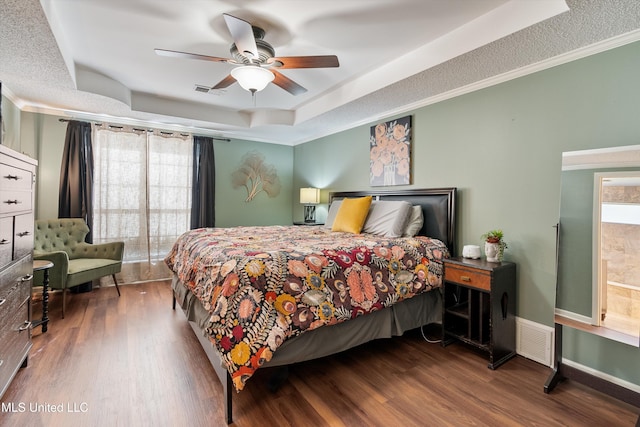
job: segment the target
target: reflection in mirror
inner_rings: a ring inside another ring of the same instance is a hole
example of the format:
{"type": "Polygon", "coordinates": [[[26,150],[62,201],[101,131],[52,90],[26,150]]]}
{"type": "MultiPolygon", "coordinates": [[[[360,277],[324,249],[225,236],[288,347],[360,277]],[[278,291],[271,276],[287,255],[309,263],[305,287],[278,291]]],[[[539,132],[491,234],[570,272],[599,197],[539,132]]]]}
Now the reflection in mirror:
{"type": "Polygon", "coordinates": [[[555,322],[635,346],[640,346],[640,146],[630,146],[568,152],[563,153],[560,210],[560,217],[558,229],[558,262],[555,322]]]}
{"type": "Polygon", "coordinates": [[[640,338],[640,170],[632,172],[604,172],[595,174],[595,189],[596,210],[594,214],[594,265],[596,269],[594,276],[594,284],[598,302],[598,325],[640,338]]]}

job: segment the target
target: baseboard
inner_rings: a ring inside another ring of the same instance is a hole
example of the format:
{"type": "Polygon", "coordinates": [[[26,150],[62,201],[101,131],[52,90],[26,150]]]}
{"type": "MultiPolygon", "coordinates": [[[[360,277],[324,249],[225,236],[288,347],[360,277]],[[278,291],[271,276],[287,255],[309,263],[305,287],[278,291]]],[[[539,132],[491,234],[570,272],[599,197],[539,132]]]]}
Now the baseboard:
{"type": "MultiPolygon", "coordinates": [[[[555,329],[523,318],[516,317],[516,354],[553,368],[555,348],[555,329]]],[[[568,378],[573,379],[633,405],[640,407],[640,385],[635,384],[564,358],[561,360],[568,378]]]]}
{"type": "MultiPolygon", "coordinates": [[[[640,397],[640,385],[635,384],[621,379],[608,374],[583,365],[568,359],[562,357],[562,364],[585,373],[586,374],[623,388],[639,395],[640,397]]],[[[640,407],[640,399],[635,402],[629,402],[640,407]]]]}
{"type": "Polygon", "coordinates": [[[549,367],[553,367],[554,341],[554,329],[550,327],[534,322],[522,318],[516,317],[516,353],[524,357],[530,359],[549,367]]]}

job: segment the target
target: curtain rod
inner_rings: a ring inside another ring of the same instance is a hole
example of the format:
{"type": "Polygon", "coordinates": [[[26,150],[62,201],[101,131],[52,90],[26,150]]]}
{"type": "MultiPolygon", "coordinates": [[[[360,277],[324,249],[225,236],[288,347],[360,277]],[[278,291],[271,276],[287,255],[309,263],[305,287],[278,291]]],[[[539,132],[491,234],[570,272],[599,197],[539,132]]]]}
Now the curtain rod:
{"type": "MultiPolygon", "coordinates": [[[[133,131],[146,131],[151,132],[155,130],[159,131],[162,135],[169,135],[173,134],[173,131],[165,131],[158,129],[148,128],[146,129],[138,127],[132,126],[133,131]]],[[[201,135],[204,136],[209,137],[215,140],[226,142],[230,142],[232,139],[205,135],[201,135]]],[[[90,120],[77,120],[79,121],[83,121],[95,124],[97,126],[103,126],[103,123],[101,122],[90,120]]],[[[107,124],[108,127],[116,129],[122,129],[124,126],[121,125],[107,124]]],[[[76,119],[59,118],[59,122],[69,122],[76,119]]],[[[178,133],[182,136],[187,136],[191,133],[183,133],[176,131],[174,132],[178,133]]],[[[197,135],[191,134],[197,136],[197,135]]]]}

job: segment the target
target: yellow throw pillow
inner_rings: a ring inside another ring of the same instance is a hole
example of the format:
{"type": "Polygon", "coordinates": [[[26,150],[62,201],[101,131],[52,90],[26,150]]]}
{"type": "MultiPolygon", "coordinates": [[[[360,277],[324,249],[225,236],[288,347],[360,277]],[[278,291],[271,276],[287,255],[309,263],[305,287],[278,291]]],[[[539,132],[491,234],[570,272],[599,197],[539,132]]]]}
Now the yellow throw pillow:
{"type": "Polygon", "coordinates": [[[356,234],[360,233],[367,217],[372,199],[371,195],[359,198],[343,199],[332,226],[332,231],[350,232],[356,234]]]}

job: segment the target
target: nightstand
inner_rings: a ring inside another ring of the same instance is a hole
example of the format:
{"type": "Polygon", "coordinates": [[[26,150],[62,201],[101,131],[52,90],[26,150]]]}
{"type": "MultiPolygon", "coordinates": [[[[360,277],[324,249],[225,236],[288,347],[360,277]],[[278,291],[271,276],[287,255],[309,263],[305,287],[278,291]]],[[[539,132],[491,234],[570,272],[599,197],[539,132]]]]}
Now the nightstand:
{"type": "Polygon", "coordinates": [[[470,259],[458,257],[444,260],[443,307],[443,317],[442,321],[443,335],[442,345],[445,346],[455,341],[464,342],[489,353],[489,369],[495,369],[515,355],[516,264],[509,262],[488,262],[484,259],[470,259]]]}

